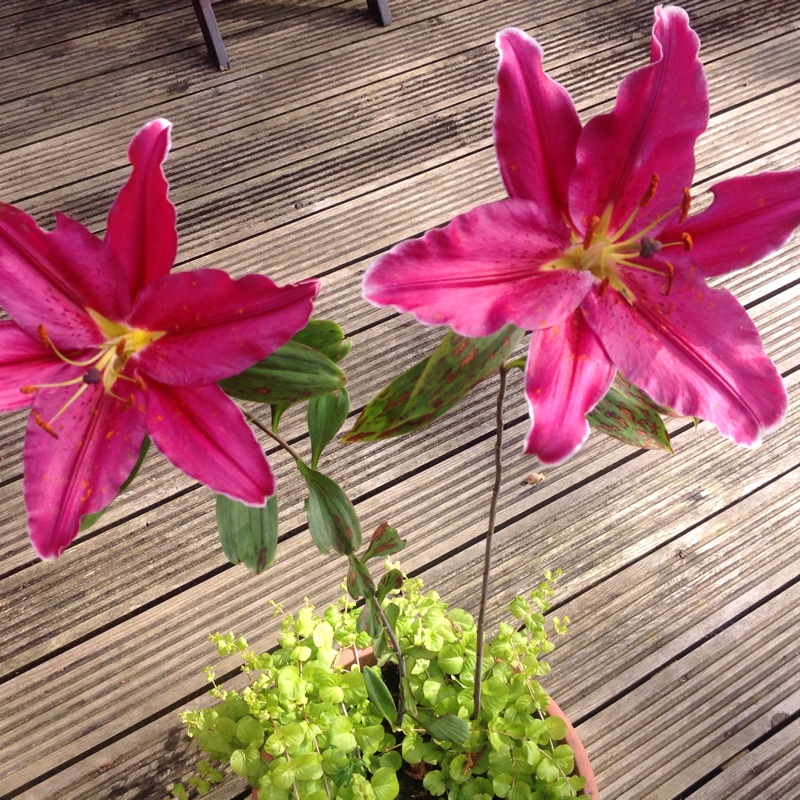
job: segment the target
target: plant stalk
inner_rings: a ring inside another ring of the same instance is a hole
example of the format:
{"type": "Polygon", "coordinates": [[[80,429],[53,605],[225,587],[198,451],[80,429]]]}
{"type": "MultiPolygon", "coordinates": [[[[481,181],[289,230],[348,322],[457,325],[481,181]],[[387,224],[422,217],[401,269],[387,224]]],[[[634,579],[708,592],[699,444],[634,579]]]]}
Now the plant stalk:
{"type": "Polygon", "coordinates": [[[481,711],[481,696],[485,622],[486,606],[487,608],[493,538],[495,527],[497,505],[502,479],[503,415],[507,369],[504,363],[499,370],[499,386],[497,398],[496,421],[496,435],[494,453],[494,461],[495,475],[489,510],[489,515],[485,546],[481,593],[477,631],[476,662],[475,674],[473,719],[478,719],[481,711]]]}
{"type": "Polygon", "coordinates": [[[374,594],[369,600],[378,611],[382,622],[391,642],[393,648],[397,656],[398,662],[399,686],[397,709],[397,727],[400,728],[405,712],[404,689],[406,674],[404,656],[390,622],[374,594]]]}
{"type": "Polygon", "coordinates": [[[268,427],[264,425],[245,409],[241,409],[246,419],[270,437],[293,457],[297,461],[302,460],[297,452],[278,434],[268,427]]]}

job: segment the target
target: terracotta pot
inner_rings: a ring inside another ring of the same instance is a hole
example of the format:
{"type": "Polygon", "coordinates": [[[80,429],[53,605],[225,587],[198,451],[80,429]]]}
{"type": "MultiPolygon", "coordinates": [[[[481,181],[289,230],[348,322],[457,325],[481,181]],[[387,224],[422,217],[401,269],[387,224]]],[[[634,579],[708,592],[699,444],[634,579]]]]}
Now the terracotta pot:
{"type": "MultiPolygon", "coordinates": [[[[575,761],[575,774],[587,779],[582,795],[595,800],[600,800],[599,792],[596,779],[587,753],[576,730],[562,710],[552,699],[546,712],[551,716],[556,716],[562,719],[567,725],[567,734],[564,741],[573,749],[575,761]]],[[[345,668],[349,668],[358,661],[361,665],[372,666],[377,665],[377,660],[371,647],[358,650],[358,657],[356,657],[356,649],[351,647],[341,650],[337,659],[337,664],[345,668]]],[[[258,800],[257,789],[252,789],[252,800],[258,800]]],[[[262,758],[271,760],[270,756],[262,753],[262,758]]]]}
{"type": "Polygon", "coordinates": [[[578,733],[560,707],[552,699],[546,712],[551,716],[556,716],[562,719],[567,725],[567,734],[564,741],[573,749],[575,761],[575,773],[587,780],[582,793],[593,800],[601,800],[596,780],[588,754],[579,737],[578,733]]]}

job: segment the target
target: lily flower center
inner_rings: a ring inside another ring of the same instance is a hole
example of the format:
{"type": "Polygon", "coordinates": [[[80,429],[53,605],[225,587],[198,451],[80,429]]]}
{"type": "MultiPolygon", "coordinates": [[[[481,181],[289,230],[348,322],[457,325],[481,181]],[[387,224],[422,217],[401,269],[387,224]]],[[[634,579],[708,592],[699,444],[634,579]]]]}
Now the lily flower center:
{"type": "Polygon", "coordinates": [[[601,217],[592,216],[588,221],[583,235],[573,229],[572,244],[559,259],[552,263],[551,268],[589,271],[606,286],[610,286],[621,294],[629,303],[633,303],[635,296],[623,279],[622,267],[643,271],[663,276],[666,282],[663,294],[668,295],[672,286],[674,267],[668,260],[652,264],[646,263],[664,248],[678,246],[685,250],[691,250],[692,240],[688,233],[683,233],[679,241],[663,242],[650,236],[651,232],[668,217],[680,211],[680,222],[684,220],[688,214],[691,198],[687,189],[681,205],[661,215],[635,234],[629,236],[629,230],[641,208],[645,207],[655,194],[658,183],[658,175],[653,175],[649,186],[640,202],[623,225],[615,231],[610,230],[612,207],[608,207],[601,217]]]}
{"type": "Polygon", "coordinates": [[[92,385],[102,384],[105,392],[121,402],[131,404],[133,400],[132,394],[126,399],[114,393],[113,388],[118,380],[132,381],[144,390],[144,383],[139,375],[132,377],[122,374],[130,358],[164,335],[166,331],[151,331],[129,327],[106,318],[88,307],[87,312],[104,336],[104,341],[95,346],[98,352],[90,358],[82,361],[73,360],[59,351],[48,335],[44,325],[38,327],[39,335],[44,344],[51,349],[61,361],[81,369],[81,374],[74,378],[58,383],[21,387],[21,391],[27,394],[34,393],[40,389],[77,385],[77,390],[49,421],[45,421],[37,412],[33,412],[35,423],[56,438],[57,434],[52,427],[53,422],[92,385]]]}

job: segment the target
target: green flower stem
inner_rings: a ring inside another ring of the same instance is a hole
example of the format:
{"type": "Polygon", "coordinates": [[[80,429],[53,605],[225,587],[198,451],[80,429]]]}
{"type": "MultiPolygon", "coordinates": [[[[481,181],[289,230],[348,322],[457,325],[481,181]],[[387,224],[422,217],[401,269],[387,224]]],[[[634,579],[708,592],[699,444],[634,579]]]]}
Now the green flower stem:
{"type": "Polygon", "coordinates": [[[504,363],[499,370],[499,386],[497,398],[495,454],[494,462],[495,475],[490,504],[488,526],[486,537],[479,614],[477,629],[476,658],[473,719],[478,719],[481,711],[481,694],[484,642],[485,616],[487,606],[492,547],[496,516],[496,512],[502,477],[503,412],[506,384],[507,367],[504,363]]]}
{"type": "Polygon", "coordinates": [[[297,461],[303,461],[298,453],[277,433],[265,426],[246,410],[241,409],[245,417],[248,421],[270,437],[292,456],[297,461]]]}

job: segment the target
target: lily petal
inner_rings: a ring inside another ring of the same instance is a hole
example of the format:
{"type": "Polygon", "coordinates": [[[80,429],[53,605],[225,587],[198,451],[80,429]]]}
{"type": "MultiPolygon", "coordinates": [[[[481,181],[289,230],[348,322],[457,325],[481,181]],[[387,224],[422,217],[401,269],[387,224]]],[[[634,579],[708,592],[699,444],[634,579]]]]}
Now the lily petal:
{"type": "Polygon", "coordinates": [[[638,212],[633,230],[641,229],[658,217],[680,206],[684,189],[691,186],[694,170],[694,142],[707,126],[709,113],[706,79],[698,55],[699,39],[691,29],[685,11],[675,7],[656,7],[651,49],[651,63],[627,76],[619,87],[615,108],[611,113],[597,116],[587,123],[578,143],[576,172],[570,187],[570,206],[573,220],[578,224],[585,223],[591,215],[601,216],[609,206],[613,207],[610,229],[617,230],[641,204],[655,174],[659,181],[655,193],[647,206],[638,212]]]}
{"type": "Polygon", "coordinates": [[[498,93],[494,115],[494,138],[498,164],[509,197],[536,201],[542,207],[549,224],[559,223],[567,213],[566,202],[568,185],[576,160],[575,152],[582,125],[569,92],[545,73],[542,67],[542,50],[538,43],[521,30],[507,29],[497,34],[496,42],[500,55],[497,77],[498,93]]]}
{"type": "MultiPolygon", "coordinates": [[[[77,535],[82,516],[102,510],[112,501],[135,464],[145,432],[143,414],[107,394],[98,386],[89,386],[52,424],[59,437],[57,442],[37,425],[32,414],[28,421],[24,451],[24,492],[32,544],[41,558],[48,560],[57,558],[77,535]]],[[[76,387],[70,386],[51,390],[35,397],[34,410],[45,420],[51,420],[73,395],[76,387]]]]}
{"type": "Polygon", "coordinates": [[[132,326],[152,331],[166,331],[166,335],[142,350],[139,362],[140,371],[164,383],[175,385],[209,384],[241,372],[283,345],[308,322],[320,284],[315,279],[281,287],[265,276],[249,275],[234,281],[227,273],[217,270],[196,270],[166,276],[145,288],[138,300],[130,319],[132,326]]]}
{"type": "Polygon", "coordinates": [[[589,323],[598,335],[609,355],[622,373],[657,403],[675,409],[679,414],[709,420],[724,435],[743,445],[754,447],[760,443],[761,435],[779,425],[785,414],[787,401],[785,389],[773,362],[765,354],[758,332],[746,312],[728,291],[708,288],[701,278],[677,272],[669,294],[663,297],[664,279],[631,270],[623,279],[636,297],[632,305],[613,290],[588,295],[582,307],[589,323]]]}
{"type": "Polygon", "coordinates": [[[393,305],[403,312],[411,312],[421,322],[433,325],[449,324],[461,335],[475,337],[490,335],[509,322],[526,329],[537,329],[557,324],[576,308],[595,280],[588,272],[541,269],[557,257],[571,243],[563,221],[554,229],[548,229],[543,210],[535,203],[519,200],[503,200],[481,206],[455,218],[447,226],[430,230],[422,238],[403,242],[375,261],[365,274],[363,287],[364,297],[375,305],[393,305]]]}
{"type": "Polygon", "coordinates": [[[35,386],[42,383],[56,382],[65,379],[61,374],[68,371],[74,373],[76,369],[59,360],[50,348],[45,347],[41,341],[31,337],[11,321],[0,321],[0,411],[10,411],[30,406],[34,400],[34,393],[24,393],[20,390],[25,386],[35,386]]]}
{"type": "Polygon", "coordinates": [[[169,272],[174,264],[177,251],[176,211],[168,196],[168,183],[161,168],[170,147],[171,123],[163,119],[156,119],[143,127],[135,134],[128,148],[128,158],[133,167],[131,176],[120,191],[109,212],[105,240],[111,251],[126,273],[131,297],[135,297],[144,286],[169,272]]]}
{"type": "Polygon", "coordinates": [[[169,386],[150,380],[146,394],[148,430],[156,447],[179,469],[218,493],[252,506],[263,506],[267,497],[275,492],[275,482],[265,455],[239,409],[216,385],[189,387],[169,386]]]}
{"type": "Polygon", "coordinates": [[[37,336],[38,325],[45,324],[48,335],[61,348],[81,347],[102,341],[101,333],[86,311],[87,306],[109,318],[123,319],[131,307],[119,268],[102,241],[89,232],[83,225],[62,214],[56,214],[56,228],[51,232],[43,231],[30,216],[10,205],[0,203],[0,303],[20,327],[33,337],[37,336]]]}
{"type": "Polygon", "coordinates": [[[661,241],[679,241],[683,232],[689,233],[693,243],[689,258],[706,276],[720,275],[755,263],[784,244],[800,223],[800,170],[737,177],[717,184],[709,190],[716,196],[713,202],[703,213],[691,216],[681,226],[661,232],[661,241]]]}
{"type": "Polygon", "coordinates": [[[616,371],[597,336],[587,324],[580,310],[576,310],[562,324],[532,333],[526,369],[526,393],[532,424],[525,443],[524,452],[536,454],[543,464],[554,465],[564,461],[577,451],[589,435],[589,427],[586,416],[606,394],[616,371]]]}

